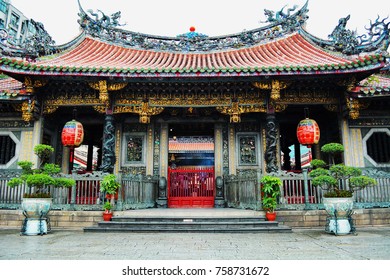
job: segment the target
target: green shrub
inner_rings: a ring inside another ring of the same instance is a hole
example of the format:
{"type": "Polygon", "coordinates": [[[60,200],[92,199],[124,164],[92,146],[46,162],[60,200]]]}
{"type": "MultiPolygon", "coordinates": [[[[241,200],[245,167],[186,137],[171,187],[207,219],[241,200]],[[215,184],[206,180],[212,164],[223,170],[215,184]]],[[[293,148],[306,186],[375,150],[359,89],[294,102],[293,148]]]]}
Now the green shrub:
{"type": "Polygon", "coordinates": [[[61,169],[59,165],[50,163],[47,163],[50,157],[54,150],[51,146],[42,144],[34,146],[34,153],[39,157],[40,163],[37,168],[33,169],[33,163],[29,161],[19,161],[18,164],[22,169],[22,173],[20,177],[15,177],[8,181],[7,186],[12,187],[16,187],[26,183],[28,187],[33,188],[34,193],[23,194],[25,195],[22,197],[31,197],[39,198],[50,197],[49,188],[53,186],[54,187],[64,187],[68,188],[75,185],[75,180],[70,178],[64,178],[62,174],[60,173],[61,169]]]}
{"type": "MultiPolygon", "coordinates": [[[[328,169],[323,168],[322,163],[318,160],[311,165],[315,168],[309,174],[312,179],[312,186],[319,187],[327,191],[324,195],[324,197],[352,197],[354,191],[356,190],[374,186],[377,182],[375,180],[366,176],[361,176],[362,172],[359,168],[343,165],[345,164],[334,164],[328,169]],[[342,183],[347,184],[344,189],[340,188],[342,183]]],[[[324,145],[320,150],[333,155],[344,151],[344,147],[338,143],[330,143],[324,145]]]]}

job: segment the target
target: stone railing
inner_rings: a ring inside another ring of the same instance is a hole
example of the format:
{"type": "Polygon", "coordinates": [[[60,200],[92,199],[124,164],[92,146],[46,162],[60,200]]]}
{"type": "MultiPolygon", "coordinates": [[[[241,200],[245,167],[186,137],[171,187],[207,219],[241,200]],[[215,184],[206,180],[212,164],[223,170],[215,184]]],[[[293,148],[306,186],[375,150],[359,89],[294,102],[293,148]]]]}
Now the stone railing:
{"type": "MultiPolygon", "coordinates": [[[[119,175],[122,186],[115,207],[119,210],[159,207],[163,208],[167,207],[166,179],[157,177],[137,175],[119,175]]],[[[101,210],[106,195],[100,192],[100,182],[105,173],[96,173],[71,175],[76,181],[76,185],[69,189],[51,188],[53,198],[53,209],[62,210],[101,210]]],[[[216,207],[225,207],[261,210],[260,179],[260,175],[237,175],[225,176],[217,189],[216,207]]],[[[280,172],[275,175],[281,178],[283,183],[279,200],[279,209],[322,209],[323,207],[321,203],[323,192],[320,188],[316,188],[311,185],[311,180],[308,175],[305,185],[305,173],[280,172]]],[[[377,186],[354,192],[355,208],[390,207],[390,173],[366,168],[363,173],[375,179],[377,186]]],[[[24,185],[11,189],[7,185],[8,180],[21,172],[17,170],[2,170],[0,174],[0,209],[19,209],[23,194],[32,190],[24,185]]]]}
{"type": "MultiPolygon", "coordinates": [[[[321,188],[318,188],[311,185],[311,178],[305,172],[299,173],[286,172],[282,171],[271,175],[277,176],[282,179],[283,184],[280,191],[279,202],[278,209],[296,209],[300,210],[304,209],[308,210],[313,209],[323,209],[322,200],[324,192],[321,188]]],[[[261,199],[259,191],[260,187],[259,179],[254,176],[226,176],[224,179],[224,197],[226,206],[236,208],[261,209],[261,199]]],[[[390,207],[390,173],[376,170],[372,170],[365,169],[362,173],[376,179],[377,185],[373,187],[354,192],[355,208],[390,207]]],[[[341,189],[345,188],[343,186],[348,184],[342,184],[341,189]]]]}
{"type": "MultiPolygon", "coordinates": [[[[102,210],[102,206],[106,196],[105,193],[100,192],[100,182],[105,174],[101,172],[96,172],[92,173],[68,175],[72,178],[76,180],[76,185],[71,188],[51,188],[50,192],[53,198],[53,202],[52,209],[59,210],[102,210]]],[[[150,176],[130,176],[124,175],[119,177],[122,187],[119,192],[115,207],[117,210],[126,209],[148,208],[156,205],[158,182],[158,178],[150,176]]],[[[25,185],[13,188],[8,187],[7,183],[11,178],[19,175],[21,173],[17,170],[12,171],[2,171],[0,174],[0,209],[18,209],[22,200],[23,194],[33,191],[25,185]]]]}

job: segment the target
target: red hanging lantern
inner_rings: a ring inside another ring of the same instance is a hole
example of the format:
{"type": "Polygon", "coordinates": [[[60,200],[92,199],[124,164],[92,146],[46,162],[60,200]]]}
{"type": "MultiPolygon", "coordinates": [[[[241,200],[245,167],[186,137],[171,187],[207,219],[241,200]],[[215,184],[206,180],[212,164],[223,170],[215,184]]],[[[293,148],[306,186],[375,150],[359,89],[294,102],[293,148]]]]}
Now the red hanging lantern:
{"type": "Polygon", "coordinates": [[[300,144],[305,145],[309,148],[314,144],[318,144],[320,137],[320,130],[318,125],[316,121],[312,119],[307,118],[305,119],[300,121],[297,128],[297,137],[300,144]]]}
{"type": "Polygon", "coordinates": [[[79,147],[83,141],[84,137],[84,132],[83,125],[79,122],[75,120],[71,120],[73,121],[68,121],[64,126],[62,132],[61,138],[62,140],[62,144],[67,147],[76,148],[74,147],[79,147]]]}
{"type": "Polygon", "coordinates": [[[79,122],[73,119],[72,121],[68,121],[64,126],[63,128],[61,137],[62,143],[65,147],[69,147],[70,149],[69,164],[69,173],[71,173],[73,169],[74,151],[74,149],[78,147],[82,144],[84,137],[84,132],[83,125],[79,122]]]}

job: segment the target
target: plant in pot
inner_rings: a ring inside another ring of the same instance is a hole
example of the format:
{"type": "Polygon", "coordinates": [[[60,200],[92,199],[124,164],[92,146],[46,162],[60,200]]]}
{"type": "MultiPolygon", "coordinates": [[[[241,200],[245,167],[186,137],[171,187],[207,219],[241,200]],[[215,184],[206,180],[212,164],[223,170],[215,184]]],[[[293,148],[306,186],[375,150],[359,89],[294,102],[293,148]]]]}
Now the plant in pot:
{"type": "Polygon", "coordinates": [[[113,214],[111,210],[112,207],[110,202],[108,201],[107,200],[103,206],[103,211],[104,209],[103,216],[103,220],[106,221],[110,221],[112,217],[113,214]]]}
{"type": "Polygon", "coordinates": [[[23,187],[25,184],[30,189],[25,193],[23,195],[21,207],[26,218],[22,230],[22,234],[30,235],[34,235],[47,233],[47,216],[52,204],[52,198],[49,190],[54,187],[68,188],[75,185],[75,181],[69,178],[65,178],[60,172],[60,167],[55,164],[47,163],[54,150],[51,146],[42,144],[34,146],[34,153],[37,155],[39,159],[37,168],[33,169],[33,163],[29,161],[19,161],[18,164],[22,170],[20,177],[15,177],[8,181],[7,186],[12,188],[17,187],[23,187]]]}
{"type": "Polygon", "coordinates": [[[274,221],[276,218],[276,214],[275,210],[277,206],[277,201],[278,197],[280,194],[280,187],[282,186],[282,182],[280,178],[279,178],[275,176],[267,175],[262,177],[260,181],[261,185],[262,201],[262,207],[266,212],[266,219],[269,221],[274,221]]]}
{"type": "Polygon", "coordinates": [[[325,191],[323,195],[322,201],[328,216],[328,222],[326,227],[326,231],[338,234],[347,234],[351,232],[352,227],[350,221],[354,202],[353,193],[358,190],[373,186],[377,183],[374,179],[362,175],[362,171],[358,168],[344,165],[345,164],[335,164],[334,156],[344,150],[343,146],[338,143],[330,143],[323,146],[320,150],[330,155],[331,165],[327,170],[327,165],[324,161],[316,159],[311,162],[311,165],[313,169],[309,174],[312,179],[312,186],[319,187],[325,191]]]}
{"type": "Polygon", "coordinates": [[[104,193],[106,196],[106,198],[110,200],[111,205],[115,205],[115,199],[117,199],[118,191],[121,186],[117,178],[114,174],[109,174],[105,175],[100,183],[100,192],[104,193]]]}

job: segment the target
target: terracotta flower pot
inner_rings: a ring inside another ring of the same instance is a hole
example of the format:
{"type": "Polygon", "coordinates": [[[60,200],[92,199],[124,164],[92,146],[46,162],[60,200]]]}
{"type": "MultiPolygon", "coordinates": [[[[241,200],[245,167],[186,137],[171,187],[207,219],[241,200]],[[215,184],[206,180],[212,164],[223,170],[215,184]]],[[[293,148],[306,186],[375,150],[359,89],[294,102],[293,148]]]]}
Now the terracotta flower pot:
{"type": "Polygon", "coordinates": [[[275,221],[276,219],[276,212],[269,212],[267,211],[265,215],[266,216],[266,220],[269,221],[275,221]]]}
{"type": "Polygon", "coordinates": [[[111,219],[113,215],[113,213],[111,212],[106,211],[104,212],[103,213],[103,220],[106,221],[111,221],[111,219]]]}

